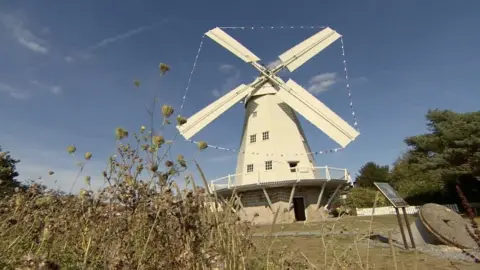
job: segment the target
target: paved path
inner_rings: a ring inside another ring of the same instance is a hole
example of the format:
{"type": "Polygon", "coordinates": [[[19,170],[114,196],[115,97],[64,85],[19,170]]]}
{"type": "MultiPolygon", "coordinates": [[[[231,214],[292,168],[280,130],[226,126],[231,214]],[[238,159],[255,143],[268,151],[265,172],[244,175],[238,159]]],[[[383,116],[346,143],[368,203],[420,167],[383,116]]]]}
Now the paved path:
{"type": "MultiPolygon", "coordinates": [[[[334,232],[322,233],[318,231],[303,232],[287,231],[284,231],[280,232],[274,233],[271,235],[275,237],[296,236],[315,236],[342,235],[357,235],[360,233],[352,232],[344,232],[342,233],[338,232],[334,232]]],[[[261,237],[268,236],[270,232],[264,232],[262,233],[254,233],[253,236],[256,237],[261,237]]]]}

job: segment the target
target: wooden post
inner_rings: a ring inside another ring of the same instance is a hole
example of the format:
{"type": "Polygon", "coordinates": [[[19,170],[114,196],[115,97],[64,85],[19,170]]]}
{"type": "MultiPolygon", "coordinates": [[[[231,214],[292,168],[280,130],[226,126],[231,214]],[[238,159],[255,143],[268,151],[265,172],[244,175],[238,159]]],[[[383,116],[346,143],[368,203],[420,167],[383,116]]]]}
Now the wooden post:
{"type": "Polygon", "coordinates": [[[395,207],[396,214],[400,230],[401,234],[405,249],[409,249],[405,234],[404,230],[399,211],[397,207],[395,207]]]}
{"type": "Polygon", "coordinates": [[[262,188],[264,193],[265,197],[267,200],[269,207],[270,208],[272,212],[274,212],[273,208],[272,203],[268,194],[265,188],[262,188]]]}
{"type": "Polygon", "coordinates": [[[289,199],[289,209],[288,207],[289,211],[290,211],[292,207],[292,201],[295,193],[296,185],[295,183],[292,188],[291,193],[289,199]]]}
{"type": "Polygon", "coordinates": [[[415,249],[416,247],[413,236],[409,223],[407,212],[405,207],[402,207],[402,210],[404,217],[407,229],[411,243],[412,248],[414,248],[415,249]]]}
{"type": "Polygon", "coordinates": [[[320,208],[321,200],[323,196],[325,190],[326,184],[327,186],[327,182],[326,180],[322,186],[321,190],[318,197],[317,204],[317,211],[320,208]]]}

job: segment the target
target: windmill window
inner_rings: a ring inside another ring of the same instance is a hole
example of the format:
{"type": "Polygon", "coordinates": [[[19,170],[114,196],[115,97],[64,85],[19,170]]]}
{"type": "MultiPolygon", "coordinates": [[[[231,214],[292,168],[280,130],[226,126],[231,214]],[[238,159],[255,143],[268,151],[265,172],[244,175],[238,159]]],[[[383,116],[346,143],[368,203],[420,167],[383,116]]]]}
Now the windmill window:
{"type": "Polygon", "coordinates": [[[265,164],[265,170],[272,170],[273,166],[273,162],[271,161],[266,161],[265,164]]]}
{"type": "Polygon", "coordinates": [[[291,172],[295,172],[298,164],[300,162],[298,161],[288,161],[288,162],[290,169],[291,172]]]}
{"type": "Polygon", "coordinates": [[[268,140],[269,138],[269,131],[265,131],[267,132],[263,132],[262,135],[262,139],[264,140],[268,140]]]}
{"type": "Polygon", "coordinates": [[[254,165],[252,164],[248,164],[247,167],[247,172],[253,172],[254,168],[254,165]]]}
{"type": "Polygon", "coordinates": [[[254,135],[250,135],[250,143],[255,143],[256,141],[256,134],[252,134],[254,135]]]}

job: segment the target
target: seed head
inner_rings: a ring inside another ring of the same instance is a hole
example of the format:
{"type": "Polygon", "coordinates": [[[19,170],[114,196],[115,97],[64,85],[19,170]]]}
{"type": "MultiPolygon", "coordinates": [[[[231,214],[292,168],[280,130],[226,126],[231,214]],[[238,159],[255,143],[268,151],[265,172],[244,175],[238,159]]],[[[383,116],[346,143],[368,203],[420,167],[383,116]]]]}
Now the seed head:
{"type": "Polygon", "coordinates": [[[84,157],[85,157],[86,160],[90,160],[92,156],[92,153],[90,152],[86,152],[84,157]]]}
{"type": "Polygon", "coordinates": [[[186,166],[187,168],[187,165],[183,155],[178,155],[177,157],[177,161],[179,165],[185,168],[186,166]]]}
{"type": "Polygon", "coordinates": [[[52,171],[48,171],[49,176],[50,175],[53,175],[55,173],[52,171]]]}
{"type": "Polygon", "coordinates": [[[134,183],[134,178],[130,175],[125,175],[125,181],[128,185],[132,186],[134,183]]]}
{"type": "Polygon", "coordinates": [[[86,176],[84,180],[85,180],[86,185],[90,186],[91,182],[91,177],[90,176],[86,176]]]}
{"type": "Polygon", "coordinates": [[[163,75],[170,70],[170,68],[167,64],[161,63],[159,65],[160,73],[163,75]]]}
{"type": "Polygon", "coordinates": [[[161,111],[162,109],[162,113],[165,118],[167,118],[171,116],[174,112],[174,110],[172,106],[168,105],[163,105],[161,111]]]}
{"type": "Polygon", "coordinates": [[[165,140],[163,136],[153,136],[152,141],[157,147],[159,147],[165,143],[165,140]]]}
{"type": "Polygon", "coordinates": [[[67,152],[70,154],[74,154],[76,151],[76,147],[73,145],[71,145],[67,147],[67,152]]]}
{"type": "Polygon", "coordinates": [[[128,137],[128,131],[124,129],[119,127],[120,128],[116,128],[115,135],[116,133],[116,138],[117,140],[121,140],[127,137],[128,137]]]}
{"type": "Polygon", "coordinates": [[[172,161],[168,160],[165,162],[165,166],[168,167],[172,167],[174,164],[172,161]]]}
{"type": "Polygon", "coordinates": [[[140,86],[140,81],[138,80],[134,80],[134,84],[137,88],[138,87],[140,86]]]}
{"type": "Polygon", "coordinates": [[[146,128],[145,126],[141,126],[140,132],[143,133],[144,133],[144,132],[146,128]]]}
{"type": "Polygon", "coordinates": [[[187,119],[181,116],[177,116],[177,124],[181,126],[182,125],[186,123],[187,123],[187,119]]]}
{"type": "Polygon", "coordinates": [[[201,141],[197,143],[197,145],[199,149],[199,150],[203,150],[207,148],[208,148],[208,144],[206,142],[202,141],[201,141]]]}

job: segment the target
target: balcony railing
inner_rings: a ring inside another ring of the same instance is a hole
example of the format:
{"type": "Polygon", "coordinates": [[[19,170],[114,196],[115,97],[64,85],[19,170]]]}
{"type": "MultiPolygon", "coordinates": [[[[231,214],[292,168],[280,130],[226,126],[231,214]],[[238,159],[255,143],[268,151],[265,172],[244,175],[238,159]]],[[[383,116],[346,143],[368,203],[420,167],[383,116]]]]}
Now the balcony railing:
{"type": "MultiPolygon", "coordinates": [[[[322,167],[318,167],[308,168],[304,167],[296,168],[295,174],[292,180],[296,180],[298,182],[304,180],[337,180],[344,181],[348,183],[352,183],[352,180],[347,170],[347,169],[324,166],[322,167]],[[314,178],[310,177],[306,178],[304,177],[304,173],[309,173],[313,171],[314,178]]],[[[245,173],[243,174],[234,174],[212,180],[211,179],[210,188],[212,190],[227,189],[231,189],[237,186],[236,180],[239,178],[242,178],[248,174],[245,173]]],[[[270,179],[257,172],[252,172],[247,175],[251,179],[252,175],[256,175],[256,183],[259,184],[277,181],[274,179],[270,179]]]]}

